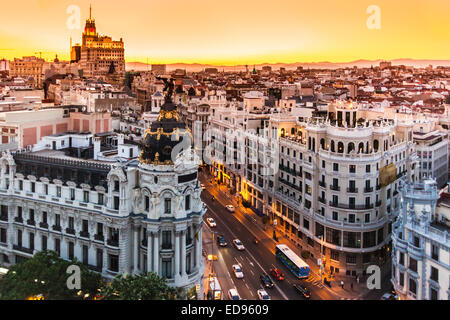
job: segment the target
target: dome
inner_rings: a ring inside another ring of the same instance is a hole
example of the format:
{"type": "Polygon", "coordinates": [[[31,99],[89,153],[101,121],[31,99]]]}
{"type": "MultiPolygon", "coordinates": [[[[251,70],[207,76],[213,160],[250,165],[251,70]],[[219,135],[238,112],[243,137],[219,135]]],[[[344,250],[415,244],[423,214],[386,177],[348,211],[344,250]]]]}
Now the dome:
{"type": "MultiPolygon", "coordinates": [[[[144,137],[141,143],[141,147],[142,151],[140,157],[141,163],[151,164],[163,164],[170,165],[175,161],[177,154],[172,157],[172,150],[189,136],[190,144],[192,140],[190,131],[182,121],[180,121],[176,104],[169,102],[165,102],[161,107],[158,119],[152,123],[150,128],[145,131],[144,137]]],[[[180,151],[183,151],[183,147],[180,151]]]]}

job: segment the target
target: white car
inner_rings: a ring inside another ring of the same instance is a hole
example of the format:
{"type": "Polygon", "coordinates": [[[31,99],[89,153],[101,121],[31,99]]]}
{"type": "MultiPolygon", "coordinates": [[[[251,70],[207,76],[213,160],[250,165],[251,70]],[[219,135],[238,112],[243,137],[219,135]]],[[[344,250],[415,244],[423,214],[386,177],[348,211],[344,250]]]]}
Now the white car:
{"type": "Polygon", "coordinates": [[[233,243],[237,250],[241,250],[239,251],[245,250],[245,248],[241,241],[239,239],[235,239],[234,238],[233,243]]]}
{"type": "Polygon", "coordinates": [[[212,218],[207,218],[206,220],[209,226],[209,227],[213,228],[211,227],[216,227],[216,223],[214,219],[212,218]]]}
{"type": "Polygon", "coordinates": [[[244,277],[244,275],[242,271],[241,266],[237,264],[236,264],[232,266],[234,273],[236,277],[236,278],[240,279],[244,277]]]}
{"type": "Polygon", "coordinates": [[[230,289],[229,289],[228,293],[230,300],[241,300],[241,299],[236,289],[234,288],[230,289]]]}
{"type": "Polygon", "coordinates": [[[263,289],[259,289],[258,291],[257,289],[257,293],[259,300],[271,300],[271,299],[267,292],[263,289]]]}
{"type": "Polygon", "coordinates": [[[235,212],[235,209],[233,205],[226,205],[227,210],[230,212],[235,212]]]}
{"type": "Polygon", "coordinates": [[[202,190],[205,190],[206,188],[204,184],[202,184],[200,185],[202,190]]]}

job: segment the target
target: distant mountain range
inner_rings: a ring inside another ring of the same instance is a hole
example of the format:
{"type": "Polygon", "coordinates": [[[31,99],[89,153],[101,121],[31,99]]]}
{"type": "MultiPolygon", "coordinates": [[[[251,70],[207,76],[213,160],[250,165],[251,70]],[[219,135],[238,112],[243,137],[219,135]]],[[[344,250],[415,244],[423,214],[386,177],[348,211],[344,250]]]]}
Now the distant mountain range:
{"type": "MultiPolygon", "coordinates": [[[[378,66],[380,62],[385,60],[380,59],[378,60],[359,60],[348,62],[319,62],[303,63],[299,62],[295,63],[266,63],[254,65],[256,69],[260,69],[264,66],[271,66],[273,70],[277,70],[282,67],[288,70],[296,69],[299,65],[306,69],[328,69],[349,68],[356,66],[359,68],[378,66]]],[[[220,71],[246,71],[246,65],[224,66],[194,63],[192,64],[180,63],[176,63],[174,64],[167,64],[167,71],[171,71],[177,69],[184,69],[188,72],[198,72],[202,71],[206,68],[216,68],[220,71]]],[[[387,60],[392,62],[392,65],[402,65],[418,67],[426,67],[430,65],[437,66],[445,66],[450,67],[450,60],[423,60],[406,58],[404,59],[387,60]]],[[[151,70],[151,65],[139,62],[126,62],[126,70],[129,71],[133,70],[138,71],[142,71],[151,70]]],[[[253,70],[253,66],[248,64],[249,71],[253,70]]]]}

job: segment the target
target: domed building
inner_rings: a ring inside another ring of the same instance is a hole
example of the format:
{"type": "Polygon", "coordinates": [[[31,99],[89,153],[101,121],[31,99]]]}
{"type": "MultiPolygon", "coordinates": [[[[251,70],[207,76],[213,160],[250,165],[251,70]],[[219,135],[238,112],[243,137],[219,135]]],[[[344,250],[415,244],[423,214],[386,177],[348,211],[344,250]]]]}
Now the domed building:
{"type": "MultiPolygon", "coordinates": [[[[200,197],[202,189],[197,178],[199,159],[191,147],[191,133],[179,119],[177,108],[171,101],[171,91],[168,92],[158,118],[145,133],[139,159],[113,162],[64,156],[64,149],[2,154],[0,161],[0,201],[1,205],[0,220],[0,263],[6,267],[32,257],[37,251],[53,250],[62,258],[68,260],[77,259],[110,280],[119,274],[154,272],[167,279],[168,285],[186,289],[199,288],[198,295],[202,298],[204,266],[202,255],[202,218],[207,210],[200,197]]],[[[127,149],[127,145],[119,143],[118,149],[127,149]]]]}

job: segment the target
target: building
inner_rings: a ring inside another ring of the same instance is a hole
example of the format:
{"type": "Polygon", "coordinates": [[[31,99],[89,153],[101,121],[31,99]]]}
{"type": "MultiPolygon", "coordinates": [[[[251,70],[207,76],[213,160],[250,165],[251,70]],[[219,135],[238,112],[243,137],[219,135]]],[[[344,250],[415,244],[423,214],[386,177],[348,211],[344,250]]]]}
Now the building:
{"type": "Polygon", "coordinates": [[[36,88],[42,88],[43,80],[43,66],[46,60],[31,56],[29,57],[24,57],[21,59],[16,58],[10,62],[10,68],[9,75],[12,77],[19,77],[24,78],[24,80],[32,84],[36,88]]]}
{"type": "Polygon", "coordinates": [[[413,123],[403,123],[392,121],[357,122],[357,107],[346,104],[329,105],[329,120],[311,119],[304,123],[281,129],[279,161],[280,167],[275,186],[275,197],[272,217],[282,229],[296,240],[304,251],[308,251],[314,257],[321,258],[321,248],[326,264],[326,269],[333,273],[343,273],[354,276],[364,274],[369,264],[378,264],[386,258],[387,249],[390,244],[391,223],[398,213],[400,207],[399,180],[402,176],[414,180],[415,158],[412,136],[413,123]]]}
{"type": "Polygon", "coordinates": [[[86,135],[86,139],[81,135],[73,136],[72,149],[57,142],[55,150],[42,148],[38,151],[17,153],[4,153],[1,158],[0,193],[1,214],[0,219],[0,263],[8,266],[32,257],[36,251],[49,249],[55,251],[64,259],[76,258],[91,269],[101,273],[108,280],[121,273],[133,273],[154,272],[167,279],[168,285],[190,289],[198,285],[202,293],[204,267],[202,255],[202,218],[206,209],[200,198],[201,188],[197,178],[198,162],[190,148],[182,150],[175,158],[170,157],[172,149],[190,133],[178,119],[176,106],[167,101],[162,107],[159,119],[146,131],[143,148],[138,159],[136,145],[119,138],[118,151],[111,156],[101,150],[100,140],[106,138],[102,135],[86,135]],[[91,150],[99,160],[93,160],[85,150],[91,150]],[[117,162],[117,154],[122,161],[117,162]],[[86,157],[76,156],[82,154],[86,157]]]}
{"type": "Polygon", "coordinates": [[[436,182],[432,180],[426,180],[420,183],[406,183],[402,188],[403,203],[401,213],[393,226],[392,271],[391,281],[396,291],[402,299],[413,300],[450,300],[450,267],[449,263],[450,255],[450,238],[449,234],[450,228],[450,195],[447,190],[439,195],[436,182]]]}
{"type": "Polygon", "coordinates": [[[151,67],[152,73],[156,75],[165,75],[167,72],[166,68],[167,68],[165,64],[152,64],[151,67]]]}
{"type": "Polygon", "coordinates": [[[422,180],[432,179],[436,179],[439,188],[446,185],[448,181],[448,155],[449,149],[448,142],[448,133],[436,131],[427,132],[427,133],[419,131],[420,132],[414,132],[413,138],[416,145],[415,147],[419,160],[418,171],[417,169],[418,178],[422,180]]]}
{"type": "Polygon", "coordinates": [[[91,78],[95,78],[100,77],[106,79],[107,76],[111,77],[112,72],[118,74],[118,79],[112,79],[118,83],[122,83],[125,76],[125,67],[124,44],[123,40],[113,41],[111,37],[105,36],[101,36],[97,33],[95,21],[90,14],[89,20],[87,19],[84,31],[82,35],[81,52],[81,56],[79,61],[84,77],[91,78]]]}

